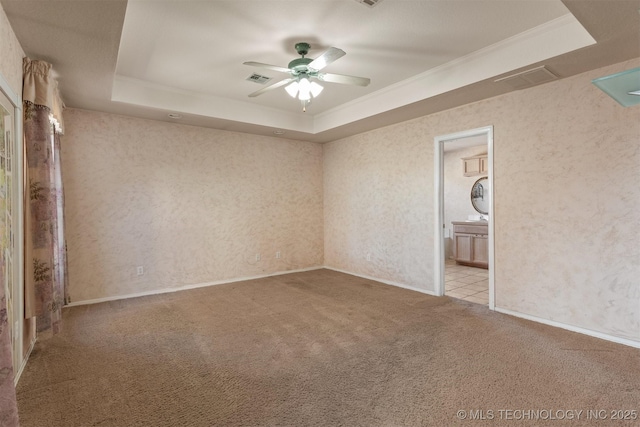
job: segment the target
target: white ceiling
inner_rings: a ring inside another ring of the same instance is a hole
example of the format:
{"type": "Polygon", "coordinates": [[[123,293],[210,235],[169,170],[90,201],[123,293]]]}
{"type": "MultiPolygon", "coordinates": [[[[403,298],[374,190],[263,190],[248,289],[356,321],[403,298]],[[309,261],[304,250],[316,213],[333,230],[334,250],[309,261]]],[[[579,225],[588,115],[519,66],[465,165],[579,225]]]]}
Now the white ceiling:
{"type": "Polygon", "coordinates": [[[27,55],[51,62],[57,72],[63,97],[68,106],[164,120],[170,112],[181,114],[181,123],[269,135],[275,130],[285,130],[283,137],[323,142],[514,90],[494,79],[543,64],[560,78],[605,65],[640,56],[639,19],[640,0],[415,0],[383,0],[372,8],[353,0],[259,0],[203,1],[95,0],[59,1],[0,0],[27,55]],[[293,44],[303,41],[312,44],[308,57],[314,58],[332,45],[347,52],[323,71],[371,78],[369,87],[322,83],[326,90],[307,108],[307,112],[281,88],[251,99],[247,95],[263,86],[245,79],[254,72],[274,78],[268,85],[288,75],[243,65],[246,60],[284,66],[297,57],[293,44]]]}

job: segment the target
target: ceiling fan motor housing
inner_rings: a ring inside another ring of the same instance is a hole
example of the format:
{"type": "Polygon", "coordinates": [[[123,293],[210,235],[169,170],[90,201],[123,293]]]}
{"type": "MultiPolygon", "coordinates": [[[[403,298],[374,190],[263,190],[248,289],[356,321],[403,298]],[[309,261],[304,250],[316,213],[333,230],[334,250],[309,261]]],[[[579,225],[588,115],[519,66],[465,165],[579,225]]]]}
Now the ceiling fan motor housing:
{"type": "Polygon", "coordinates": [[[308,66],[313,60],[309,58],[298,58],[291,61],[288,65],[288,67],[291,71],[294,76],[304,73],[308,73],[310,70],[308,66]]]}
{"type": "Polygon", "coordinates": [[[309,58],[305,58],[310,48],[310,44],[305,42],[300,42],[295,44],[295,48],[298,54],[303,57],[292,60],[288,65],[288,67],[291,71],[292,76],[296,77],[301,76],[314,76],[313,70],[307,66],[314,60],[309,58]]]}

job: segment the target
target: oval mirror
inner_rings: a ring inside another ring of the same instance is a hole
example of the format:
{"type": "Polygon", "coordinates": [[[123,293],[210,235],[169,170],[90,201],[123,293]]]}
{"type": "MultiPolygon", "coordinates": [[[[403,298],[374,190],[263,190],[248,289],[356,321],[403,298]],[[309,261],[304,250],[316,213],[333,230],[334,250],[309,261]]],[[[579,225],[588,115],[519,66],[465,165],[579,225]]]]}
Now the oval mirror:
{"type": "Polygon", "coordinates": [[[486,215],[489,213],[490,197],[490,191],[488,177],[482,177],[477,180],[472,187],[471,194],[471,202],[475,210],[480,213],[486,215]]]}

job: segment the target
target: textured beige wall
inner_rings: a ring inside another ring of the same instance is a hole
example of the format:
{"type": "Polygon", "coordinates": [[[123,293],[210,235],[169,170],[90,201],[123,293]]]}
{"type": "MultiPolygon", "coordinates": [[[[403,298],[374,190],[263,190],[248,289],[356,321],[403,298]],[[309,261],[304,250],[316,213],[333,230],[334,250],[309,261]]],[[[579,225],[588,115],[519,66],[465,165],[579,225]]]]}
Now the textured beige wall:
{"type": "Polygon", "coordinates": [[[580,76],[507,97],[505,104],[493,106],[500,117],[495,133],[494,157],[495,161],[496,264],[496,305],[548,319],[640,341],[640,161],[640,106],[624,108],[590,83],[592,79],[640,66],[640,59],[587,73],[580,76]]]}
{"type": "Polygon", "coordinates": [[[62,162],[65,193],[70,288],[71,302],[118,296],[323,265],[322,147],[317,144],[214,130],[73,109],[65,110],[66,133],[63,140],[62,162]],[[145,275],[137,276],[136,266],[144,266],[145,275]],[[282,259],[275,259],[275,251],[281,251],[282,259]],[[261,262],[255,259],[256,253],[261,253],[261,262]]]}
{"type": "Polygon", "coordinates": [[[433,138],[429,139],[419,122],[388,127],[324,145],[325,260],[327,266],[429,290],[433,259],[432,253],[433,239],[433,177],[427,171],[432,169],[433,153],[425,147],[433,146],[433,138]]]}
{"type": "Polygon", "coordinates": [[[520,91],[330,143],[324,146],[325,260],[327,266],[433,291],[433,214],[433,141],[436,136],[490,125],[494,126],[495,281],[497,307],[607,334],[640,341],[640,160],[640,132],[639,107],[623,108],[590,83],[591,79],[640,66],[640,60],[634,60],[526,90],[520,91]],[[371,263],[366,260],[366,253],[373,253],[371,263]]]}
{"type": "Polygon", "coordinates": [[[445,255],[448,259],[453,256],[452,241],[452,221],[458,221],[467,220],[469,215],[481,215],[473,207],[470,196],[472,186],[480,176],[465,177],[463,173],[463,163],[462,158],[487,153],[488,147],[486,144],[481,146],[471,147],[445,152],[443,158],[444,194],[444,223],[449,232],[449,238],[445,238],[445,255]]]}
{"type": "Polygon", "coordinates": [[[9,84],[16,95],[21,96],[22,92],[22,64],[24,52],[13,31],[10,25],[7,17],[0,4],[0,74],[9,84]]]}

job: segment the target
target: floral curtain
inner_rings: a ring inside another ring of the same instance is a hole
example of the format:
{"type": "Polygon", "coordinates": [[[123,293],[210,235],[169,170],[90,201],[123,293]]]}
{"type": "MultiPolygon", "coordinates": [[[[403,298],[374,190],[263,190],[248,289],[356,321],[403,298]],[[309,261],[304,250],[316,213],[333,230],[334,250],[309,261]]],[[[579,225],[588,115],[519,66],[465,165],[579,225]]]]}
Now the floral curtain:
{"type": "Polygon", "coordinates": [[[62,104],[58,98],[56,81],[50,77],[51,64],[43,61],[32,60],[24,58],[24,77],[23,100],[24,104],[25,182],[25,204],[24,209],[25,223],[25,318],[37,316],[36,325],[38,333],[58,333],[61,325],[61,311],[65,298],[67,276],[66,271],[66,250],[64,236],[63,205],[63,194],[60,167],[60,135],[62,131],[61,110],[62,104]]]}

